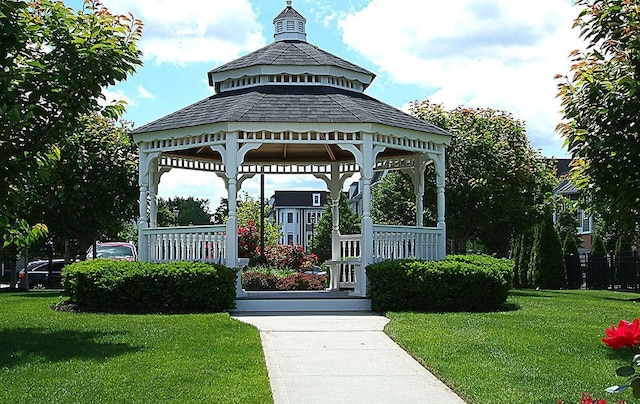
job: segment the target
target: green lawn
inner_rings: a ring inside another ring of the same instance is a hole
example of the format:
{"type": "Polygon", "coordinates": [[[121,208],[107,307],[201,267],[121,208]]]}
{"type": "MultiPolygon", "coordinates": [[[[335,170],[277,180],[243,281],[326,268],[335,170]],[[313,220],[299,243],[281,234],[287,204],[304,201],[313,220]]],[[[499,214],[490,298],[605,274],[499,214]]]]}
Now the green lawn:
{"type": "Polygon", "coordinates": [[[259,334],[255,328],[231,319],[227,314],[162,315],[128,315],[80,314],[57,312],[50,309],[51,304],[58,301],[58,292],[45,291],[24,293],[0,293],[0,403],[159,403],[163,402],[196,403],[268,403],[272,400],[259,334]]]}
{"type": "Polygon", "coordinates": [[[632,355],[629,349],[614,351],[604,345],[600,339],[605,336],[605,329],[621,319],[631,320],[640,316],[640,294],[599,291],[532,291],[518,290],[511,292],[508,302],[511,310],[501,312],[481,313],[386,313],[391,320],[386,329],[389,335],[469,403],[484,404],[519,403],[555,403],[559,397],[570,403],[578,403],[583,391],[612,403],[617,399],[626,399],[628,404],[635,402],[629,391],[611,396],[603,390],[611,385],[624,383],[625,379],[615,375],[615,368],[627,364],[632,355]]]}

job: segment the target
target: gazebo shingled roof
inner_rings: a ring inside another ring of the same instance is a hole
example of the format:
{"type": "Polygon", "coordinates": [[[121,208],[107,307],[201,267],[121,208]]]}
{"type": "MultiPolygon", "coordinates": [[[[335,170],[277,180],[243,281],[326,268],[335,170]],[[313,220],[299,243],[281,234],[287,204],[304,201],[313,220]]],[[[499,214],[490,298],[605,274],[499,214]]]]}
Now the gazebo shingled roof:
{"type": "Polygon", "coordinates": [[[141,127],[133,132],[137,134],[225,122],[269,122],[298,123],[302,122],[331,123],[372,123],[397,127],[412,130],[443,135],[449,134],[445,131],[425,121],[421,120],[362,93],[326,86],[274,86],[266,85],[218,93],[141,127]]]}
{"type": "Polygon", "coordinates": [[[212,73],[226,72],[230,70],[238,69],[255,66],[334,66],[368,75],[373,79],[375,74],[363,68],[319,48],[307,42],[287,40],[289,41],[280,41],[272,43],[262,48],[209,71],[210,79],[212,73]]]}

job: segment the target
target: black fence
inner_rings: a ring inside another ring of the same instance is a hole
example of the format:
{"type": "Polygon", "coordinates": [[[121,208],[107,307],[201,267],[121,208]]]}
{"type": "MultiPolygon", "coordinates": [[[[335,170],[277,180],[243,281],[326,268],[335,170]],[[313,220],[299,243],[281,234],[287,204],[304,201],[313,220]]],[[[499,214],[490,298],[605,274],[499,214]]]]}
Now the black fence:
{"type": "Polygon", "coordinates": [[[640,269],[640,256],[637,251],[632,252],[623,252],[616,254],[612,253],[604,254],[580,254],[580,269],[578,270],[574,264],[570,263],[570,258],[567,256],[567,275],[569,283],[569,287],[577,288],[596,289],[631,289],[637,291],[640,287],[640,279],[639,275],[640,269]]]}

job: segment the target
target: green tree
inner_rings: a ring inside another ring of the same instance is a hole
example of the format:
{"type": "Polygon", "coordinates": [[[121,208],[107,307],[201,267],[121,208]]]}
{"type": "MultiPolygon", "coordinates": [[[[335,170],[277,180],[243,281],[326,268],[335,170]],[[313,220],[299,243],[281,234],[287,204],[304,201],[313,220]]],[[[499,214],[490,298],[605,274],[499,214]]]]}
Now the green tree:
{"type": "Polygon", "coordinates": [[[416,222],[416,212],[415,195],[413,191],[413,185],[409,175],[399,171],[390,171],[372,188],[371,211],[371,215],[374,223],[378,224],[397,225],[407,225],[414,226],[416,222]]]}
{"type": "MultiPolygon", "coordinates": [[[[58,155],[57,144],[81,125],[79,117],[100,110],[104,115],[113,117],[123,112],[124,105],[118,103],[100,107],[98,101],[104,98],[102,88],[123,80],[141,64],[141,53],[135,45],[141,35],[142,23],[132,17],[113,15],[97,1],[86,1],[82,10],[75,12],[59,1],[41,0],[26,1],[0,1],[0,89],[0,201],[0,234],[5,246],[17,243],[13,230],[29,228],[25,219],[20,216],[17,208],[24,196],[23,191],[46,171],[42,168],[58,155]]],[[[32,227],[35,231],[32,235],[38,235],[38,227],[32,227]]]]}
{"type": "Polygon", "coordinates": [[[191,197],[184,198],[182,197],[177,197],[173,198],[170,198],[165,201],[160,198],[159,206],[166,204],[169,211],[172,212],[177,208],[179,212],[177,219],[177,225],[181,226],[196,225],[207,225],[211,224],[211,214],[209,210],[209,200],[191,197]]]}
{"type": "MultiPolygon", "coordinates": [[[[455,251],[465,251],[469,241],[477,241],[487,249],[487,253],[507,256],[511,239],[524,231],[540,220],[556,180],[552,173],[550,164],[529,144],[523,122],[515,119],[508,112],[490,109],[458,107],[450,111],[445,110],[442,106],[425,101],[411,103],[411,111],[413,115],[430,122],[454,134],[446,155],[446,208],[448,237],[452,239],[455,251]]],[[[433,198],[426,198],[435,193],[434,172],[429,166],[425,176],[425,206],[434,211],[433,198]]]]}
{"type": "Polygon", "coordinates": [[[515,247],[513,252],[514,268],[514,287],[518,288],[531,287],[533,284],[533,277],[530,271],[531,254],[533,246],[534,229],[534,225],[520,234],[516,236],[515,247]]]}
{"type": "Polygon", "coordinates": [[[548,289],[559,289],[567,287],[567,280],[564,256],[561,243],[555,230],[551,212],[548,212],[537,226],[534,234],[532,251],[530,261],[530,271],[533,277],[533,286],[548,289]]]}
{"type": "Polygon", "coordinates": [[[228,198],[221,198],[218,207],[216,208],[212,217],[213,224],[225,224],[228,217],[228,198]]]}
{"type": "MultiPolygon", "coordinates": [[[[327,203],[323,208],[323,213],[320,219],[315,226],[315,231],[312,246],[312,252],[318,256],[318,262],[323,262],[332,259],[331,240],[333,226],[333,222],[331,204],[327,203]]],[[[346,196],[342,192],[339,201],[339,226],[340,234],[360,234],[361,219],[357,214],[350,209],[346,196]]]]}
{"type": "Polygon", "coordinates": [[[564,121],[557,127],[576,162],[572,170],[574,179],[584,198],[602,215],[605,211],[613,220],[624,224],[625,229],[635,229],[640,220],[640,128],[638,121],[640,106],[640,16],[637,1],[603,0],[577,0],[576,4],[583,7],[573,25],[580,29],[580,36],[587,44],[585,51],[575,51],[571,53],[571,77],[558,75],[560,80],[558,96],[562,102],[564,121]]]}
{"type": "MultiPolygon", "coordinates": [[[[34,222],[46,223],[52,236],[65,241],[65,246],[69,246],[71,240],[77,241],[79,250],[84,251],[97,239],[115,239],[136,216],[138,204],[138,170],[137,147],[130,136],[131,124],[120,122],[106,118],[97,113],[80,117],[78,130],[70,133],[58,143],[61,157],[51,165],[45,179],[31,183],[25,193],[25,210],[21,215],[34,222]]],[[[69,258],[69,252],[65,250],[65,256],[69,258]]]]}
{"type": "Polygon", "coordinates": [[[158,198],[157,203],[157,227],[171,227],[176,225],[176,219],[172,210],[170,209],[167,201],[161,198],[158,198]]]}

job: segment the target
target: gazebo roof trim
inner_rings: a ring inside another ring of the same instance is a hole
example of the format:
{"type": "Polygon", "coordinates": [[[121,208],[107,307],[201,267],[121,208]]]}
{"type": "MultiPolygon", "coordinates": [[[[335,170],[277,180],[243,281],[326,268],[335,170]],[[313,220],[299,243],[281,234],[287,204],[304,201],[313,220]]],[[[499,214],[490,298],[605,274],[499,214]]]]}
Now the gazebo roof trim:
{"type": "Polygon", "coordinates": [[[133,133],[138,134],[229,122],[270,123],[274,122],[293,123],[356,123],[377,124],[450,137],[452,135],[438,127],[417,118],[362,93],[326,86],[265,86],[222,92],[202,100],[173,113],[135,129],[133,133]]]}

